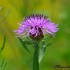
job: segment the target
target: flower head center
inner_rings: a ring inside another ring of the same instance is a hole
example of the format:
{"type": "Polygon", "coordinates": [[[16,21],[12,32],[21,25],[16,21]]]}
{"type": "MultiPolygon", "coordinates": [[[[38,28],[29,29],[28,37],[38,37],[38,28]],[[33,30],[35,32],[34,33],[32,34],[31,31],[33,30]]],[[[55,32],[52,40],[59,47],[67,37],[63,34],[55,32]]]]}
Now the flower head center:
{"type": "MultiPolygon", "coordinates": [[[[35,26],[36,33],[32,34],[30,32],[30,37],[35,40],[39,40],[43,38],[44,37],[43,32],[41,28],[37,26],[35,26]]],[[[33,28],[32,26],[31,29],[33,28]]]]}

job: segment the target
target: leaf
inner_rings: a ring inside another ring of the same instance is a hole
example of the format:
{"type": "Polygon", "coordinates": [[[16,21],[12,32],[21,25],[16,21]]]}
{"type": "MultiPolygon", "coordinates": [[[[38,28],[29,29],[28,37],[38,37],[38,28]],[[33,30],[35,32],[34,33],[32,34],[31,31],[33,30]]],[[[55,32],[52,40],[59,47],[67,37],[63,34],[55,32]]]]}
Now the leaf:
{"type": "Polygon", "coordinates": [[[33,61],[33,70],[39,70],[39,65],[38,56],[39,58],[38,51],[38,47],[35,48],[35,49],[33,61]]]}
{"type": "Polygon", "coordinates": [[[26,44],[29,45],[34,44],[29,41],[22,41],[26,44]]]}
{"type": "Polygon", "coordinates": [[[7,62],[6,62],[2,70],[4,70],[6,68],[7,62]]]}
{"type": "Polygon", "coordinates": [[[0,67],[1,67],[1,70],[4,70],[7,64],[7,62],[5,62],[4,58],[2,62],[2,63],[0,67]]]}
{"type": "Polygon", "coordinates": [[[5,46],[6,40],[6,36],[5,34],[3,44],[0,50],[0,54],[2,52],[5,46]]]}
{"type": "Polygon", "coordinates": [[[21,38],[18,37],[18,38],[22,45],[25,49],[26,50],[29,52],[30,52],[26,45],[26,43],[30,44],[29,43],[28,41],[24,42],[21,38]]]}
{"type": "Polygon", "coordinates": [[[39,64],[43,58],[44,54],[46,50],[46,47],[50,46],[53,42],[53,38],[52,40],[52,42],[49,36],[50,42],[48,44],[49,39],[48,41],[47,39],[42,42],[42,47],[40,48],[39,55],[39,64]],[[47,40],[47,44],[46,42],[47,40]]]}
{"type": "Polygon", "coordinates": [[[44,55],[45,51],[45,47],[41,47],[40,51],[39,52],[39,63],[40,63],[44,55]]]}
{"type": "Polygon", "coordinates": [[[0,67],[2,68],[4,64],[4,58],[3,60],[0,67]]]}

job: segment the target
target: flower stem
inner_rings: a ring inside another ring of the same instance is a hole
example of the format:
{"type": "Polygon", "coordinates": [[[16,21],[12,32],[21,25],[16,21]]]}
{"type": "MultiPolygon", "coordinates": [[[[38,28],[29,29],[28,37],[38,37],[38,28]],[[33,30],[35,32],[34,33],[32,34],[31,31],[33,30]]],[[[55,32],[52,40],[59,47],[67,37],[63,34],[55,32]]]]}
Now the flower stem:
{"type": "Polygon", "coordinates": [[[33,61],[33,70],[39,70],[39,63],[38,59],[39,55],[38,54],[39,48],[37,44],[36,43],[35,49],[33,61]]]}

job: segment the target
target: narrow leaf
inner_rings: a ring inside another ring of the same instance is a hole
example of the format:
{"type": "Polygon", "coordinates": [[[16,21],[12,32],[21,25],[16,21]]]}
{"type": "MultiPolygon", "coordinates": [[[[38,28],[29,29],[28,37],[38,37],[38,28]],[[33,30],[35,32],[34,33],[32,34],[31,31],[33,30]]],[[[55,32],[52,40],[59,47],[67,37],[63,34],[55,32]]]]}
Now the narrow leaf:
{"type": "Polygon", "coordinates": [[[18,37],[18,38],[22,45],[25,49],[26,50],[29,52],[30,52],[25,43],[22,39],[18,37]]]}
{"type": "Polygon", "coordinates": [[[53,39],[51,42],[47,43],[45,42],[47,41],[44,41],[42,47],[40,48],[39,55],[39,64],[43,58],[44,54],[46,50],[46,47],[50,46],[53,42],[53,39]]]}
{"type": "Polygon", "coordinates": [[[5,70],[7,63],[8,62],[6,62],[2,70],[5,70]]]}
{"type": "Polygon", "coordinates": [[[5,34],[3,44],[0,50],[0,54],[2,52],[5,46],[6,40],[6,36],[5,34]]]}
{"type": "Polygon", "coordinates": [[[34,44],[29,41],[22,41],[26,44],[29,45],[34,44]]]}
{"type": "Polygon", "coordinates": [[[5,70],[5,68],[7,64],[7,62],[5,62],[4,58],[0,66],[0,70],[5,70]]]}
{"type": "Polygon", "coordinates": [[[39,54],[39,63],[40,63],[44,55],[46,47],[45,49],[45,47],[41,47],[39,54]]]}
{"type": "Polygon", "coordinates": [[[4,58],[0,67],[2,68],[4,64],[4,58]]]}

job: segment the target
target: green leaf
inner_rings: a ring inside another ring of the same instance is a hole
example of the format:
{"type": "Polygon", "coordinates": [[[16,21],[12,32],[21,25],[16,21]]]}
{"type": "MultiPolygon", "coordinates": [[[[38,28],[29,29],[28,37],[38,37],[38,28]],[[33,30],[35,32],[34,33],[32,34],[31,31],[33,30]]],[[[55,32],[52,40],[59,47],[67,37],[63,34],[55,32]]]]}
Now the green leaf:
{"type": "Polygon", "coordinates": [[[38,49],[39,49],[37,45],[35,48],[35,49],[33,61],[33,70],[39,70],[39,65],[38,56],[39,58],[38,51],[39,53],[38,49]]]}
{"type": "Polygon", "coordinates": [[[4,64],[4,58],[3,60],[0,67],[2,68],[4,64]]]}
{"type": "Polygon", "coordinates": [[[28,43],[29,45],[29,42],[28,41],[24,41],[20,38],[18,36],[18,38],[22,45],[25,49],[26,50],[29,52],[31,51],[28,49],[26,44],[28,43]]]}
{"type": "Polygon", "coordinates": [[[46,50],[46,47],[50,46],[53,42],[53,38],[52,41],[50,36],[49,38],[47,38],[42,42],[42,46],[39,51],[39,64],[43,58],[44,54],[46,50]],[[50,39],[50,43],[49,41],[50,39]],[[46,44],[46,42],[47,42],[47,43],[46,44]]]}
{"type": "Polygon", "coordinates": [[[7,61],[2,69],[2,70],[6,70],[5,69],[7,65],[7,61]]]}
{"type": "Polygon", "coordinates": [[[34,44],[29,41],[22,41],[26,44],[29,45],[34,44]]]}
{"type": "Polygon", "coordinates": [[[4,58],[0,66],[0,68],[1,70],[5,70],[7,63],[8,62],[5,62],[4,58]]]}
{"type": "Polygon", "coordinates": [[[39,52],[39,63],[40,63],[44,55],[46,47],[45,49],[45,47],[41,47],[40,51],[39,52]]]}
{"type": "Polygon", "coordinates": [[[5,34],[3,44],[0,50],[0,54],[2,52],[5,46],[6,40],[6,36],[5,34]]]}

